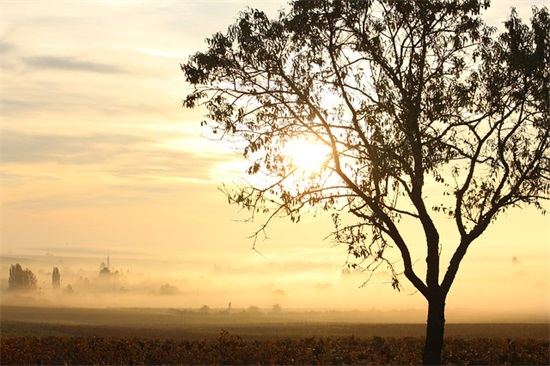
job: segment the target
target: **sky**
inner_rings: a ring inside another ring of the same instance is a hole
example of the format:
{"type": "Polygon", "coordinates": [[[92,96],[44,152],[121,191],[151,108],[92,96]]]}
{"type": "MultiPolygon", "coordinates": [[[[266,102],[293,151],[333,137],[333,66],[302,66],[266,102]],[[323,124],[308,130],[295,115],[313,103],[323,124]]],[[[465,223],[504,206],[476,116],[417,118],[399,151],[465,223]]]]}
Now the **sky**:
{"type": "MultiPolygon", "coordinates": [[[[342,279],[346,250],[324,239],[331,229],[328,217],[308,217],[298,225],[277,220],[268,231],[269,239],[258,243],[261,255],[251,250],[250,235],[260,223],[242,223],[247,215],[227,203],[219,187],[239,181],[246,167],[241,158],[222,143],[208,139],[200,125],[203,111],[183,109],[181,101],[190,90],[179,67],[189,55],[206,48],[204,40],[217,31],[224,31],[247,5],[257,7],[273,18],[286,1],[20,1],[0,1],[1,111],[1,220],[2,290],[12,258],[53,258],[64,265],[67,280],[97,273],[98,259],[109,256],[112,265],[124,270],[136,280],[126,286],[138,288],[172,282],[184,293],[206,294],[191,304],[206,302],[222,308],[229,301],[266,306],[276,302],[289,307],[334,307],[350,309],[424,309],[425,302],[409,283],[401,294],[393,290],[383,272],[361,288],[364,276],[342,279]],[[82,257],[96,262],[78,262],[82,257]]],[[[548,314],[550,220],[529,209],[507,213],[476,242],[466,257],[449,296],[448,308],[488,312],[493,303],[509,312],[548,314]]],[[[500,27],[511,5],[518,7],[520,16],[527,22],[532,4],[542,6],[546,1],[498,1],[484,17],[488,23],[500,27]]],[[[51,260],[32,262],[41,282],[47,282],[51,260]]],[[[176,303],[184,307],[190,303],[181,295],[176,303]]],[[[413,260],[423,262],[423,252],[418,252],[413,260]]]]}

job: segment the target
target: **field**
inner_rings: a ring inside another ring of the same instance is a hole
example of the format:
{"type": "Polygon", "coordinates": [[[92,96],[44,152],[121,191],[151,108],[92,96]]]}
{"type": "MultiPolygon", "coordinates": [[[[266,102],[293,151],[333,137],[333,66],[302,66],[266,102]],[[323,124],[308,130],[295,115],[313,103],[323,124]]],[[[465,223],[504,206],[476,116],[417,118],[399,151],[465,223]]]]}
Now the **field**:
{"type": "MultiPolygon", "coordinates": [[[[1,364],[252,364],[419,364],[423,342],[424,324],[370,324],[350,321],[341,313],[303,312],[264,313],[260,311],[211,312],[171,309],[94,309],[21,307],[1,306],[1,364]]],[[[445,364],[549,364],[549,324],[448,324],[446,331],[447,338],[443,358],[445,364]]]]}

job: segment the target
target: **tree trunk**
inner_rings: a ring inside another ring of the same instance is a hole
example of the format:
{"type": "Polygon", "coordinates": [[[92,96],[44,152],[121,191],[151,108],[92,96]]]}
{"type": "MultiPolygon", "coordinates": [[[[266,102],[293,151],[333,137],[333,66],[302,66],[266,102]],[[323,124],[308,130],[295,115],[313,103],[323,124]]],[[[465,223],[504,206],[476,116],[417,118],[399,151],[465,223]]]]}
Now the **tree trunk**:
{"type": "Polygon", "coordinates": [[[445,310],[445,298],[442,296],[434,296],[428,300],[428,314],[426,336],[425,344],[423,354],[423,365],[441,365],[441,355],[443,344],[445,318],[444,314],[445,310]]]}

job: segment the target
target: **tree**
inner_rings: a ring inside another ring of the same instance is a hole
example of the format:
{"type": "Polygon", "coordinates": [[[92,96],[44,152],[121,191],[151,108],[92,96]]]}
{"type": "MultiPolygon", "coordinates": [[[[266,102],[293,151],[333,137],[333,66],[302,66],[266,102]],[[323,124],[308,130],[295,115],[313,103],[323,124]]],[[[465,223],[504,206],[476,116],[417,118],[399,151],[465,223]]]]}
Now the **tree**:
{"type": "Polygon", "coordinates": [[[179,289],[175,286],[171,285],[168,283],[165,284],[160,286],[159,293],[161,295],[175,295],[179,293],[179,289]]]}
{"type": "Polygon", "coordinates": [[[71,284],[68,284],[66,288],[62,291],[66,294],[71,295],[75,293],[75,292],[71,284]]]}
{"type": "Polygon", "coordinates": [[[99,274],[100,278],[103,277],[109,277],[113,274],[109,268],[110,267],[105,266],[104,267],[102,262],[102,266],[100,268],[99,274]]]}
{"type": "Polygon", "coordinates": [[[282,312],[282,307],[281,305],[277,303],[272,306],[271,311],[273,313],[277,313],[277,314],[282,312]]]}
{"type": "Polygon", "coordinates": [[[27,268],[23,270],[20,264],[16,263],[14,266],[13,263],[10,267],[9,272],[8,286],[10,290],[33,290],[37,288],[37,280],[35,276],[31,270],[27,268]]]}
{"type": "Polygon", "coordinates": [[[246,9],[225,33],[217,33],[207,40],[209,50],[192,55],[181,67],[193,89],[182,102],[187,107],[206,107],[206,119],[200,123],[222,138],[231,141],[250,163],[248,174],[265,178],[224,190],[230,203],[249,209],[252,216],[267,215],[254,236],[254,242],[274,217],[286,216],[298,223],[301,214],[314,207],[331,213],[334,224],[332,239],[345,245],[352,259],[349,266],[371,272],[382,266],[388,267],[393,288],[400,290],[403,276],[424,296],[428,305],[426,340],[422,358],[425,364],[439,364],[443,342],[446,298],[468,248],[505,209],[533,205],[543,212],[550,188],[549,107],[550,22],[548,8],[534,9],[530,27],[522,23],[513,9],[501,35],[483,23],[478,14],[489,7],[489,0],[428,1],[369,0],[355,1],[316,0],[291,2],[290,10],[272,21],[260,10],[246,9]],[[316,171],[303,174],[285,154],[285,146],[298,138],[327,146],[326,158],[316,171]],[[403,230],[405,222],[420,229],[426,257],[425,272],[413,264],[411,250],[420,243],[403,230]],[[440,226],[451,223],[456,230],[442,241],[440,226]],[[442,249],[453,253],[445,271],[441,259],[442,249]],[[399,264],[392,258],[397,252],[399,264]]]}
{"type": "Polygon", "coordinates": [[[60,287],[60,273],[58,267],[54,267],[52,271],[52,287],[55,289],[59,289],[60,287]]]}

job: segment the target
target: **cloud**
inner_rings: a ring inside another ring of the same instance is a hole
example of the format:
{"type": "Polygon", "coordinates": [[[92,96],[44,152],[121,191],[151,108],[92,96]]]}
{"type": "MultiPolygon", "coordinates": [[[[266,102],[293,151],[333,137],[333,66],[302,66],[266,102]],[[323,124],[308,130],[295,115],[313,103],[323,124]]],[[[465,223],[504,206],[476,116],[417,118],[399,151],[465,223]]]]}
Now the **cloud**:
{"type": "Polygon", "coordinates": [[[194,192],[192,196],[204,193],[206,189],[213,190],[212,168],[229,158],[223,154],[189,151],[183,146],[179,149],[166,147],[163,143],[163,135],[140,136],[121,133],[87,133],[72,135],[21,132],[12,130],[4,130],[2,137],[2,176],[6,192],[10,192],[10,198],[5,204],[12,208],[26,210],[54,210],[66,208],[75,208],[103,206],[126,206],[141,202],[154,202],[158,199],[187,191],[194,192]]]}
{"type": "Polygon", "coordinates": [[[142,196],[124,196],[117,192],[110,192],[103,194],[93,192],[79,194],[75,193],[57,194],[50,194],[44,197],[28,198],[6,202],[5,205],[20,210],[44,210],[49,211],[53,210],[72,209],[90,208],[113,205],[119,206],[122,205],[132,205],[136,202],[142,202],[146,199],[142,196]]]}
{"type": "Polygon", "coordinates": [[[112,157],[117,151],[121,152],[129,146],[149,141],[142,137],[124,134],[100,134],[78,135],[34,134],[8,130],[4,130],[2,136],[2,163],[35,163],[48,162],[81,164],[102,162],[112,157]]]}
{"type": "Polygon", "coordinates": [[[73,57],[43,56],[35,56],[31,57],[27,57],[23,59],[27,66],[42,69],[58,69],[66,71],[80,71],[100,73],[120,73],[126,71],[117,66],[110,64],[78,60],[73,57]]]}
{"type": "Polygon", "coordinates": [[[96,164],[109,163],[104,167],[104,172],[119,177],[165,177],[169,176],[177,178],[209,179],[211,167],[221,162],[227,161],[229,157],[215,153],[211,154],[191,151],[162,147],[162,136],[152,137],[151,138],[128,134],[117,134],[97,133],[73,135],[33,133],[28,133],[11,130],[4,130],[2,137],[2,163],[21,163],[25,164],[53,162],[57,164],[96,164]]]}
{"type": "MultiPolygon", "coordinates": [[[[18,249],[21,254],[31,253],[37,256],[44,256],[56,257],[51,259],[55,259],[62,263],[63,256],[66,259],[86,257],[100,258],[104,259],[108,254],[112,258],[136,258],[143,257],[147,258],[148,253],[137,248],[120,248],[98,244],[93,246],[70,243],[66,243],[65,245],[35,245],[19,246],[18,249]]],[[[8,259],[4,254],[0,259],[4,260],[8,259]]]]}
{"type": "Polygon", "coordinates": [[[13,51],[17,48],[13,43],[7,42],[2,38],[1,40],[0,38],[0,54],[5,55],[13,51]]]}
{"type": "Polygon", "coordinates": [[[110,167],[110,173],[121,178],[133,177],[145,180],[163,178],[173,178],[177,180],[182,180],[199,182],[204,181],[210,181],[212,173],[211,171],[212,167],[221,162],[227,161],[229,159],[221,155],[211,155],[182,150],[181,151],[163,148],[150,148],[139,153],[142,157],[131,164],[126,164],[110,167]]]}
{"type": "Polygon", "coordinates": [[[140,48],[139,47],[138,52],[151,56],[169,58],[179,59],[180,60],[184,59],[188,55],[180,54],[163,50],[147,48],[140,48]]]}

